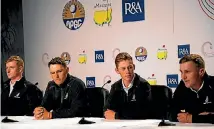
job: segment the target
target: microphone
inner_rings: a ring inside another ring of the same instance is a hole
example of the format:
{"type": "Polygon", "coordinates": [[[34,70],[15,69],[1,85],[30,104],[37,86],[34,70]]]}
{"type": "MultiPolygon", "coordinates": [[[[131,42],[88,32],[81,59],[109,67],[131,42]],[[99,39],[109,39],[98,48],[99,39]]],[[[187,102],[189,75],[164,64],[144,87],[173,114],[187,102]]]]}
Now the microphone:
{"type": "Polygon", "coordinates": [[[166,122],[164,118],[163,118],[159,124],[157,125],[160,126],[175,126],[176,124],[168,122],[166,122]]]}
{"type": "Polygon", "coordinates": [[[82,118],[81,119],[78,123],[79,124],[92,124],[97,122],[86,120],[84,117],[82,118]]]}
{"type": "Polygon", "coordinates": [[[167,105],[163,111],[163,112],[162,116],[163,114],[161,121],[158,125],[159,126],[176,126],[176,124],[170,122],[166,122],[165,119],[165,115],[167,117],[168,112],[169,108],[169,104],[168,107],[167,105]]]}
{"type": "Polygon", "coordinates": [[[7,116],[3,119],[2,120],[1,122],[5,123],[14,122],[19,122],[19,121],[11,119],[10,120],[7,116]]]}
{"type": "Polygon", "coordinates": [[[111,80],[108,80],[107,82],[103,84],[102,88],[107,84],[111,83],[111,80]]]}
{"type": "Polygon", "coordinates": [[[37,86],[38,84],[38,82],[37,82],[33,85],[37,86]]]}

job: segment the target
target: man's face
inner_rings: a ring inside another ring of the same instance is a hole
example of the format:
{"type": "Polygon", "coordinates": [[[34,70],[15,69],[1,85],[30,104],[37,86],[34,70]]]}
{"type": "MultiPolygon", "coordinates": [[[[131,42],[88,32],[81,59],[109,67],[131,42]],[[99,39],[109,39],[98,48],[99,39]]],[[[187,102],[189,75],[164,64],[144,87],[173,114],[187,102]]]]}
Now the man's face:
{"type": "Polygon", "coordinates": [[[120,73],[121,78],[125,81],[127,82],[131,82],[133,78],[134,74],[135,65],[134,65],[132,60],[124,60],[120,62],[119,62],[118,66],[115,70],[119,75],[120,73]]]}
{"type": "Polygon", "coordinates": [[[49,69],[51,77],[56,84],[58,85],[62,84],[65,80],[67,76],[69,68],[68,70],[68,67],[64,67],[63,65],[57,64],[51,64],[49,69]]]}
{"type": "Polygon", "coordinates": [[[22,66],[18,66],[17,63],[17,61],[13,61],[6,63],[6,71],[8,78],[12,80],[18,78],[16,77],[21,77],[23,69],[23,67],[22,66]]]}
{"type": "Polygon", "coordinates": [[[186,87],[188,88],[192,88],[201,83],[201,78],[203,77],[204,73],[204,68],[199,69],[194,62],[190,61],[180,64],[180,67],[181,77],[184,82],[186,87]]]}

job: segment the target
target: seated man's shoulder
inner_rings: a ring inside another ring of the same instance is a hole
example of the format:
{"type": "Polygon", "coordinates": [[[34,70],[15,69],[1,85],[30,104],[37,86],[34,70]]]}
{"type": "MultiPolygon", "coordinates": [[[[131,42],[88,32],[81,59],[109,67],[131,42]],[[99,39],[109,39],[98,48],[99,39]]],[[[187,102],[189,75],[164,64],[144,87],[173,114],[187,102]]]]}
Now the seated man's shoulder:
{"type": "Polygon", "coordinates": [[[25,87],[29,90],[40,90],[37,86],[38,83],[34,84],[31,82],[27,80],[25,80],[24,83],[25,87]]]}
{"type": "Polygon", "coordinates": [[[56,85],[54,81],[52,80],[53,81],[49,81],[47,85],[47,89],[51,89],[55,87],[55,85],[56,85]]]}
{"type": "Polygon", "coordinates": [[[139,81],[139,85],[140,87],[149,88],[151,87],[147,80],[143,78],[138,75],[136,75],[137,80],[135,81],[139,81]]]}
{"type": "Polygon", "coordinates": [[[122,79],[119,79],[119,80],[113,83],[111,87],[111,88],[116,89],[120,89],[122,86],[122,79]]]}
{"type": "Polygon", "coordinates": [[[145,79],[139,76],[139,79],[140,83],[147,83],[149,82],[145,79]]]}
{"type": "Polygon", "coordinates": [[[189,91],[190,89],[185,86],[185,84],[183,80],[181,80],[178,85],[176,89],[179,90],[185,90],[189,91]]]}
{"type": "Polygon", "coordinates": [[[36,85],[31,82],[27,80],[25,80],[24,83],[25,87],[28,88],[33,88],[38,87],[36,85]]]}
{"type": "Polygon", "coordinates": [[[209,76],[209,80],[211,85],[214,87],[214,76],[209,76]]]}
{"type": "Polygon", "coordinates": [[[6,80],[8,81],[3,82],[3,87],[2,88],[4,89],[9,88],[10,84],[10,80],[6,80]]]}
{"type": "Polygon", "coordinates": [[[68,83],[72,84],[73,81],[75,84],[78,84],[75,86],[81,86],[85,87],[85,84],[80,78],[70,75],[70,82],[68,83]]]}

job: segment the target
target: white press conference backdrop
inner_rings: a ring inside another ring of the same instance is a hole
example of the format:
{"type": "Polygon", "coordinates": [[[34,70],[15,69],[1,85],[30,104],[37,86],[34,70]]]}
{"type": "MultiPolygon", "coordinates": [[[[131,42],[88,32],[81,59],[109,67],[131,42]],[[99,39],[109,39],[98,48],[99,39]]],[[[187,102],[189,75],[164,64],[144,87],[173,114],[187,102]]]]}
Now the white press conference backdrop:
{"type": "Polygon", "coordinates": [[[101,86],[109,79],[113,81],[105,87],[110,90],[110,85],[120,78],[115,72],[114,58],[118,52],[129,52],[133,58],[136,65],[135,71],[141,76],[146,79],[152,84],[161,84],[176,87],[180,79],[179,66],[178,61],[184,54],[195,53],[200,54],[205,60],[208,74],[214,75],[214,71],[213,67],[214,61],[214,0],[78,0],[23,0],[24,34],[25,56],[25,71],[27,79],[33,82],[39,82],[39,87],[44,90],[50,78],[47,64],[50,59],[57,56],[61,56],[66,59],[72,75],[76,76],[82,79],[88,87],[101,86]]]}

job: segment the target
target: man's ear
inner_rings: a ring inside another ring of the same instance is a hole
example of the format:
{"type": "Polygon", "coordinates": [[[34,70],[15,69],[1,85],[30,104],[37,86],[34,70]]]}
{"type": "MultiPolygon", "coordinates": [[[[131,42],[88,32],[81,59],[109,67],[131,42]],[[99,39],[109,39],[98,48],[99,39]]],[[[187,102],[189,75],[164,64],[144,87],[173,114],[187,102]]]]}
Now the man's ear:
{"type": "Polygon", "coordinates": [[[19,72],[23,72],[23,67],[21,66],[19,66],[19,72]]]}
{"type": "Polygon", "coordinates": [[[199,75],[202,77],[203,77],[205,73],[205,69],[203,68],[202,67],[199,71],[199,75]]]}
{"type": "Polygon", "coordinates": [[[135,64],[133,64],[133,68],[135,71],[135,64]]]}
{"type": "Polygon", "coordinates": [[[66,70],[68,74],[69,72],[69,67],[66,67],[66,70]]]}
{"type": "Polygon", "coordinates": [[[115,68],[115,71],[118,75],[119,73],[119,72],[117,68],[115,68]]]}

